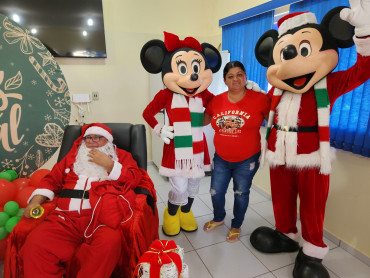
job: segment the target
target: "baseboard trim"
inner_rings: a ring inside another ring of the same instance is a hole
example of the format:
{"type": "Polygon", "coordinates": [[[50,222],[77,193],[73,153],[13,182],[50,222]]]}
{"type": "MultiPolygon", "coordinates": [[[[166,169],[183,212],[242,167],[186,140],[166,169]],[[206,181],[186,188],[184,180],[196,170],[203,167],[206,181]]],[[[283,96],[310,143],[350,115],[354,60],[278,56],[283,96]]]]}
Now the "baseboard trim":
{"type": "MultiPolygon", "coordinates": [[[[343,249],[367,265],[370,266],[370,258],[353,247],[344,242],[329,232],[324,229],[324,236],[335,244],[343,249]]],[[[267,199],[271,200],[271,195],[259,187],[252,184],[252,188],[267,199]]],[[[297,217],[300,220],[300,216],[298,212],[297,217]]]]}
{"type": "Polygon", "coordinates": [[[324,230],[324,236],[330,240],[349,253],[367,265],[370,266],[370,257],[367,256],[348,244],[339,239],[328,231],[324,230]]]}
{"type": "Polygon", "coordinates": [[[271,200],[271,195],[259,187],[253,184],[252,185],[252,189],[253,189],[263,196],[264,197],[269,200],[271,200]]]}

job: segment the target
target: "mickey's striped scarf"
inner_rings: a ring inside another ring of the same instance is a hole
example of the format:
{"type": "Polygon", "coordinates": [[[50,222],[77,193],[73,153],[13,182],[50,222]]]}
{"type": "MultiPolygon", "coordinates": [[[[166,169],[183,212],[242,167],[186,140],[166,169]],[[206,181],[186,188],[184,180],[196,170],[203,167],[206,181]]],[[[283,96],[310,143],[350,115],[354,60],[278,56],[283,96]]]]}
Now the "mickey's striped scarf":
{"type": "MultiPolygon", "coordinates": [[[[330,107],[330,103],[327,88],[327,81],[326,77],[317,82],[314,86],[315,96],[317,105],[318,119],[318,131],[319,135],[320,149],[319,148],[321,162],[320,169],[320,173],[326,175],[330,174],[331,170],[330,138],[329,129],[330,107]]],[[[276,108],[280,101],[281,95],[282,97],[283,90],[275,88],[273,93],[266,134],[266,141],[268,139],[274,120],[276,108]]],[[[265,147],[261,161],[262,164],[264,159],[264,154],[266,151],[267,145],[267,141],[265,147]]]]}
{"type": "Polygon", "coordinates": [[[175,162],[175,170],[184,172],[188,172],[192,170],[198,171],[203,169],[204,159],[203,125],[203,103],[202,98],[198,95],[189,98],[189,105],[185,96],[180,94],[174,93],[171,105],[171,110],[174,129],[175,162]]]}

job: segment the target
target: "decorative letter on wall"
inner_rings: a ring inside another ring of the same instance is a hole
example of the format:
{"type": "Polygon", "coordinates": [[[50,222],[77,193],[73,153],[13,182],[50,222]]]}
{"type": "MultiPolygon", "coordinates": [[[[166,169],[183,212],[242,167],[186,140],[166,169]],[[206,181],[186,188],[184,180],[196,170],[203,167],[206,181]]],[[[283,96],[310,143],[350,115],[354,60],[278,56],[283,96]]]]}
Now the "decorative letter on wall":
{"type": "Polygon", "coordinates": [[[5,16],[0,14],[0,171],[11,169],[15,170],[21,177],[31,174],[43,165],[55,152],[61,143],[64,127],[69,124],[71,108],[70,103],[70,95],[66,81],[58,64],[47,48],[27,30],[5,16]]]}

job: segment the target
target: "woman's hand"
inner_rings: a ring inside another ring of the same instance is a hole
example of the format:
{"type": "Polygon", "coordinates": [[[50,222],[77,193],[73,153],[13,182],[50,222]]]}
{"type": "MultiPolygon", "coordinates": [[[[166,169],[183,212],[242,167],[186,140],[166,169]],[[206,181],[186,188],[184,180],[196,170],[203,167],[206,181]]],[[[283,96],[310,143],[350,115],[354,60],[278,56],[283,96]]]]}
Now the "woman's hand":
{"type": "Polygon", "coordinates": [[[109,156],[102,152],[96,149],[91,149],[88,154],[89,158],[90,156],[89,162],[92,162],[105,168],[105,169],[108,173],[112,171],[114,164],[114,162],[109,156]]]}

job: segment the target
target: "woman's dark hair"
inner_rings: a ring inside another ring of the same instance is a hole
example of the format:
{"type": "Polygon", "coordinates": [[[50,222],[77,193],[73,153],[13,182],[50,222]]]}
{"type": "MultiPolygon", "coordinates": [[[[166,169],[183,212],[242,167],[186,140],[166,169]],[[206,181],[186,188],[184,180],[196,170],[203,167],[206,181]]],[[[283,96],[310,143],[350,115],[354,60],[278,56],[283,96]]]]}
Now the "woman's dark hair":
{"type": "Polygon", "coordinates": [[[244,71],[245,75],[246,73],[244,66],[241,62],[237,61],[231,61],[227,63],[224,68],[223,73],[223,78],[225,79],[226,76],[230,69],[233,68],[238,67],[240,68],[244,71]]]}

